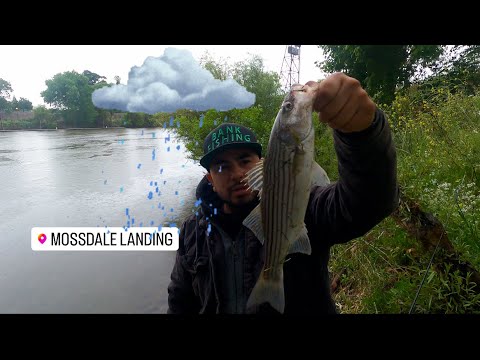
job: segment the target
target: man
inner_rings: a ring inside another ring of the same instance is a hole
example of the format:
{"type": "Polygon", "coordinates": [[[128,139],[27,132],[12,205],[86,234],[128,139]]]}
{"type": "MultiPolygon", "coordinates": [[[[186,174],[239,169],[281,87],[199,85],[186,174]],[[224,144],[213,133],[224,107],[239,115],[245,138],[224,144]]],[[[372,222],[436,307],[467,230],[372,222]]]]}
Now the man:
{"type": "MultiPolygon", "coordinates": [[[[387,120],[362,88],[357,80],[337,72],[320,83],[308,82],[308,86],[317,87],[313,110],[319,112],[321,121],[333,128],[335,147],[338,157],[339,180],[335,183],[323,186],[312,186],[305,216],[305,222],[312,249],[311,255],[294,253],[284,265],[285,314],[303,314],[308,315],[337,313],[331,297],[328,267],[330,247],[337,243],[344,243],[363,235],[391,213],[398,204],[398,188],[396,176],[396,154],[387,120]]],[[[246,307],[248,298],[258,278],[264,262],[264,248],[254,234],[241,223],[259,202],[256,194],[246,189],[241,181],[261,157],[261,147],[250,130],[237,124],[222,124],[208,135],[204,143],[204,155],[200,162],[208,172],[197,187],[197,198],[201,199],[201,210],[187,219],[181,227],[180,244],[168,289],[168,313],[198,314],[251,313],[246,307]]],[[[266,303],[255,309],[256,313],[279,313],[266,303]]]]}

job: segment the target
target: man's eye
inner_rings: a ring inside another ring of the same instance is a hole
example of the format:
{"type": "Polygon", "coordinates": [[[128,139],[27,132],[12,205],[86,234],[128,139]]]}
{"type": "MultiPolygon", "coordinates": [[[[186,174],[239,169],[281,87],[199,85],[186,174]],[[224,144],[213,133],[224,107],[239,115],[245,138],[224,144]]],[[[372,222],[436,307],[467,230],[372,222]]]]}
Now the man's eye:
{"type": "Polygon", "coordinates": [[[221,164],[223,165],[218,165],[217,168],[217,172],[220,173],[223,171],[228,170],[228,165],[221,164]]]}

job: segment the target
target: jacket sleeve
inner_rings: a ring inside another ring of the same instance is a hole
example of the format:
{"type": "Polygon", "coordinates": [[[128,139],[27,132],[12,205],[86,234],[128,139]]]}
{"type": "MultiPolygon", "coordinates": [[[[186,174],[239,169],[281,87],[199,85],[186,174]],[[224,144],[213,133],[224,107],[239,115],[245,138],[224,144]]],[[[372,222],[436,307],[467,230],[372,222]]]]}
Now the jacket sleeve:
{"type": "Polygon", "coordinates": [[[192,278],[185,259],[185,239],[188,238],[187,234],[187,220],[182,226],[179,236],[179,249],[177,250],[175,263],[171,275],[171,280],[168,287],[168,307],[167,314],[198,314],[199,310],[199,305],[193,290],[192,283],[192,278]]]}
{"type": "Polygon", "coordinates": [[[360,132],[352,133],[345,133],[335,130],[333,132],[335,148],[338,160],[339,181],[324,187],[313,186],[311,192],[305,220],[308,228],[313,230],[315,238],[320,238],[328,245],[343,243],[355,238],[362,236],[390,214],[398,206],[398,189],[396,167],[396,152],[387,120],[381,110],[377,108],[374,120],[370,127],[360,132]]]}

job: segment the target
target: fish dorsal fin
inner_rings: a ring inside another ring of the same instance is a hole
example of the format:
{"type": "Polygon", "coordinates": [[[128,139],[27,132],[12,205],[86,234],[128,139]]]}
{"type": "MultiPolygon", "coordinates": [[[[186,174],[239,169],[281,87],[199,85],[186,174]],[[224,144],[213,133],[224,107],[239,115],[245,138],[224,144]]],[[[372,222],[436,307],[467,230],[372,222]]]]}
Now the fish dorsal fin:
{"type": "Polygon", "coordinates": [[[311,177],[311,186],[325,186],[329,184],[330,184],[330,180],[326,172],[318,163],[314,161],[312,164],[311,177]]]}
{"type": "Polygon", "coordinates": [[[307,230],[304,223],[300,234],[300,235],[291,245],[288,251],[287,256],[288,254],[297,253],[301,253],[309,255],[311,254],[311,249],[310,240],[307,233],[307,230]]]}
{"type": "Polygon", "coordinates": [[[261,215],[260,204],[254,208],[248,216],[244,219],[243,224],[246,227],[252,231],[258,239],[263,246],[264,242],[264,234],[262,220],[261,215]]]}
{"type": "Polygon", "coordinates": [[[246,173],[246,177],[243,181],[247,183],[248,187],[253,191],[259,191],[258,197],[261,198],[261,196],[263,185],[263,158],[258,161],[256,165],[246,173]]]}

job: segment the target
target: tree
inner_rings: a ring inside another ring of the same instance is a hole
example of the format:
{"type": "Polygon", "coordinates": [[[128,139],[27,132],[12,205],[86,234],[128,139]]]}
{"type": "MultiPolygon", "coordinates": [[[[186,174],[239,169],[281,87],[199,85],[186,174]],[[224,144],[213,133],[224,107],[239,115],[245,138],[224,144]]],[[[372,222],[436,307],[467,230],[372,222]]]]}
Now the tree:
{"type": "Polygon", "coordinates": [[[41,130],[42,126],[42,122],[44,124],[54,121],[54,117],[51,111],[44,106],[40,105],[33,110],[34,115],[34,119],[39,121],[39,127],[41,130]]]}
{"type": "Polygon", "coordinates": [[[51,105],[58,109],[63,110],[65,117],[66,123],[77,128],[78,126],[89,127],[94,125],[96,120],[97,114],[91,98],[92,92],[97,88],[107,84],[104,82],[97,82],[93,85],[90,84],[98,77],[94,76],[88,77],[86,75],[78,73],[73,71],[56,74],[52,79],[46,80],[47,89],[42,92],[41,95],[46,103],[51,105]]]}
{"type": "Polygon", "coordinates": [[[250,92],[254,93],[256,96],[255,106],[261,106],[264,110],[266,118],[275,118],[277,114],[284,95],[281,88],[280,78],[277,73],[265,70],[262,57],[256,55],[251,55],[246,61],[242,61],[235,63],[233,71],[233,77],[238,83],[246,88],[250,92]]]}
{"type": "Polygon", "coordinates": [[[316,62],[317,66],[327,73],[342,72],[359,80],[368,93],[378,102],[390,104],[393,100],[396,88],[408,87],[415,78],[424,77],[428,68],[434,67],[445,48],[440,45],[318,45],[325,53],[325,60],[316,62]]]}
{"type": "MultiPolygon", "coordinates": [[[[11,108],[10,103],[8,100],[10,97],[10,93],[13,91],[10,83],[5,80],[1,78],[0,79],[0,112],[4,112],[9,112],[11,108]]],[[[3,123],[2,114],[0,113],[0,120],[2,129],[3,131],[3,123]]]]}
{"type": "Polygon", "coordinates": [[[14,111],[18,111],[19,109],[18,105],[18,101],[14,95],[10,104],[10,108],[14,111]]]}
{"type": "Polygon", "coordinates": [[[448,46],[441,59],[433,70],[433,74],[423,82],[418,83],[428,87],[448,86],[450,91],[454,93],[458,91],[462,91],[467,95],[473,95],[480,87],[480,45],[455,45],[448,46]]]}
{"type": "Polygon", "coordinates": [[[10,110],[10,105],[11,103],[6,99],[2,97],[0,97],[0,112],[6,112],[10,110]]]}
{"type": "Polygon", "coordinates": [[[17,106],[19,110],[24,111],[29,111],[33,109],[33,105],[32,104],[28,99],[21,97],[18,101],[17,106]]]}
{"type": "Polygon", "coordinates": [[[101,82],[106,82],[106,78],[105,76],[101,76],[88,70],[84,70],[82,74],[88,79],[88,83],[89,85],[93,85],[97,84],[101,82]]]}
{"type": "Polygon", "coordinates": [[[239,61],[230,66],[225,59],[215,60],[207,51],[201,58],[200,63],[205,69],[209,70],[216,79],[225,80],[228,78],[232,78],[245,87],[247,91],[254,93],[256,97],[254,106],[260,106],[263,110],[266,119],[274,119],[277,113],[283,97],[279,75],[274,72],[269,72],[265,70],[262,57],[256,55],[252,55],[244,61],[239,61]]]}
{"type": "Polygon", "coordinates": [[[232,67],[226,60],[222,58],[219,60],[215,60],[207,50],[202,56],[199,61],[200,65],[211,73],[215,79],[221,80],[225,80],[228,78],[232,78],[232,67]]]}
{"type": "MultiPolygon", "coordinates": [[[[176,131],[183,140],[192,159],[199,159],[203,153],[203,140],[210,130],[224,121],[242,124],[252,129],[255,133],[259,142],[266,148],[268,144],[271,128],[279,109],[284,96],[280,82],[279,74],[265,70],[262,58],[256,55],[251,56],[244,61],[240,61],[230,65],[224,60],[215,60],[207,53],[201,58],[200,63],[205,69],[209,70],[216,79],[223,80],[233,78],[248,91],[254,93],[256,96],[254,105],[244,109],[232,109],[228,111],[218,111],[211,109],[205,112],[198,112],[190,110],[178,110],[173,115],[181,125],[176,131]],[[199,126],[199,117],[202,117],[201,126],[199,126]]],[[[171,114],[155,114],[156,119],[161,123],[167,122],[171,114]]]]}
{"type": "Polygon", "coordinates": [[[9,99],[12,91],[13,91],[10,83],[7,81],[1,78],[0,79],[0,98],[3,98],[7,100],[9,99]]]}
{"type": "Polygon", "coordinates": [[[117,75],[114,77],[114,79],[116,83],[116,85],[119,85],[121,81],[121,77],[117,75]]]}

